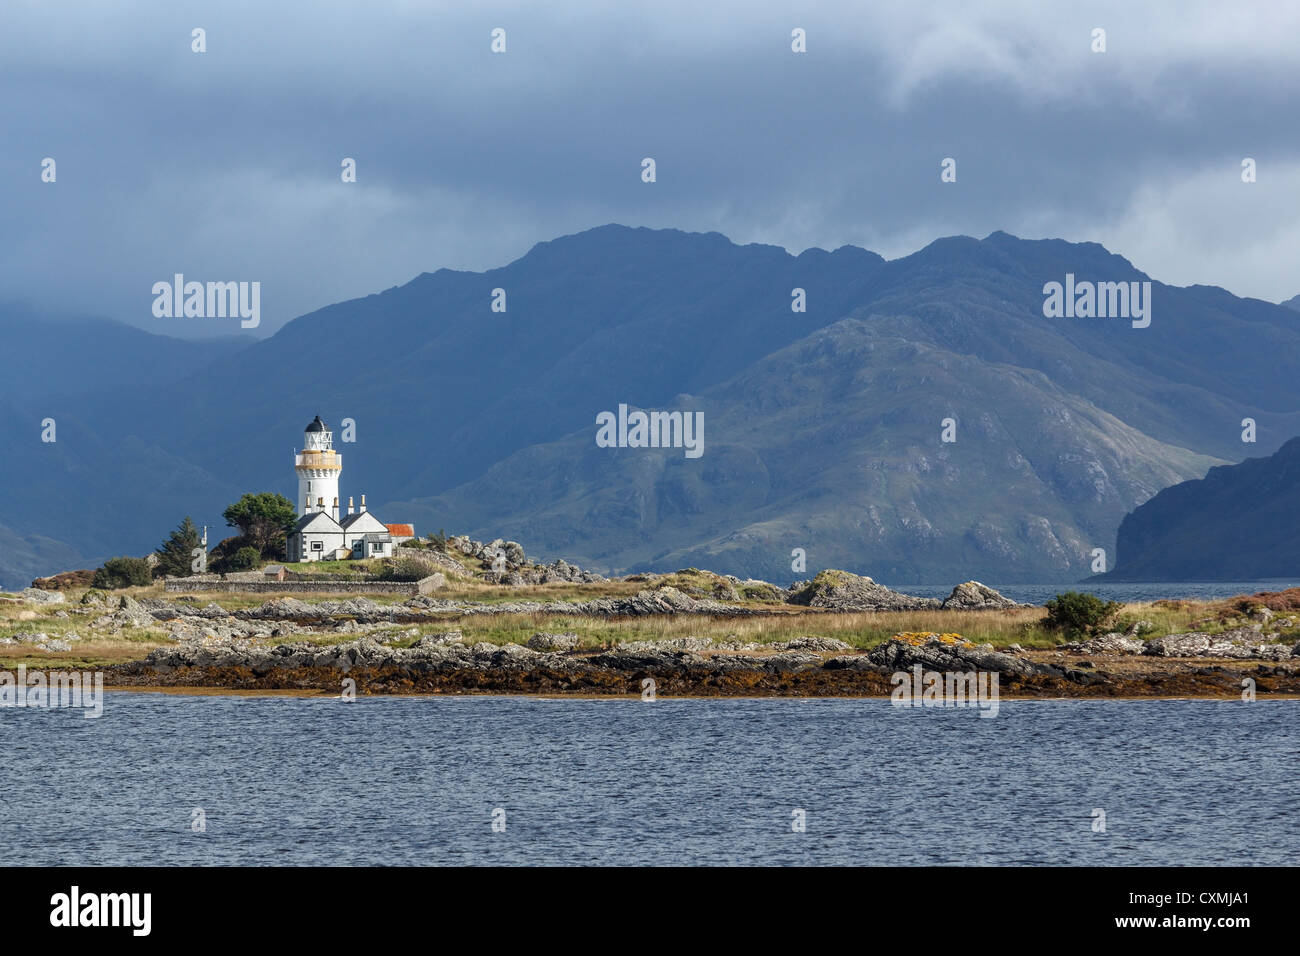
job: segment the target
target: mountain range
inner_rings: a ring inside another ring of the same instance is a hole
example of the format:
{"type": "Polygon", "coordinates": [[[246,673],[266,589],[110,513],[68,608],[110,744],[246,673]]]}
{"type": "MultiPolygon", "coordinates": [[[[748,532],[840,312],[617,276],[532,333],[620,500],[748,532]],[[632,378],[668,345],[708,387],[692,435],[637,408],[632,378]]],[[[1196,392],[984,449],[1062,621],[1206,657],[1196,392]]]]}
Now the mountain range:
{"type": "MultiPolygon", "coordinates": [[[[725,236],[609,225],[542,243],[511,264],[481,273],[439,270],[392,289],[302,315],[264,341],[188,341],[100,322],[60,325],[0,309],[0,332],[19,375],[0,386],[0,433],[8,453],[0,481],[0,585],[13,587],[42,574],[152,549],[188,513],[200,524],[220,524],[220,510],[246,490],[296,494],[291,457],[313,415],[356,422],[356,442],[344,445],[343,495],[363,494],[383,520],[521,541],[540,556],[560,556],[608,573],[703,564],[715,570],[786,581],[833,565],[899,584],[957,580],[1054,581],[1087,575],[1095,547],[1113,556],[1117,529],[1126,514],[1164,488],[1241,458],[1241,419],[1258,422],[1258,448],[1268,453],[1300,430],[1300,378],[1276,357],[1300,354],[1300,317],[1295,310],[1207,286],[1173,287],[1153,280],[1151,326],[1137,330],[1125,319],[1044,318],[1043,285],[1072,274],[1080,281],[1145,281],[1151,278],[1098,244],[992,236],[944,238],[896,261],[853,247],[791,254],[777,246],[733,244],[725,236]],[[705,453],[691,460],[678,449],[599,448],[595,416],[620,406],[704,412],[705,453]],[[57,422],[57,442],[40,440],[47,417],[57,422]],[[806,312],[791,311],[793,289],[805,290],[806,312]],[[493,312],[494,289],[504,289],[506,312],[493,312]],[[806,553],[806,574],[791,562],[796,548],[806,553]]],[[[185,319],[167,319],[159,332],[182,333],[185,319]]]]}

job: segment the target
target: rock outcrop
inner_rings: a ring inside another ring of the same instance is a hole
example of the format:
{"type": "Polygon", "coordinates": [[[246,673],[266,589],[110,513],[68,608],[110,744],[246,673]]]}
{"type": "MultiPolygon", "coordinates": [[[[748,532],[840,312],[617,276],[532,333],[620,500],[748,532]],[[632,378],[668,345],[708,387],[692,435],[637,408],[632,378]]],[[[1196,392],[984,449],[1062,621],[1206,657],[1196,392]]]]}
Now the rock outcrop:
{"type": "Polygon", "coordinates": [[[1177,633],[1142,641],[1135,635],[1151,628],[1148,622],[1139,622],[1126,634],[1111,632],[1086,641],[1066,644],[1065,649],[1085,655],[1104,654],[1125,654],[1172,658],[1202,657],[1232,659],[1254,659],[1280,661],[1300,656],[1300,643],[1282,642],[1279,632],[1264,632],[1259,625],[1235,628],[1216,633],[1196,632],[1177,633]]]}
{"type": "Polygon", "coordinates": [[[1020,607],[1019,603],[1004,596],[995,590],[975,580],[957,585],[941,605],[943,609],[970,610],[990,610],[1020,607]]]}
{"type": "Polygon", "coordinates": [[[572,633],[557,634],[540,632],[531,636],[525,644],[528,648],[539,651],[562,652],[574,650],[580,645],[580,636],[572,633]]]}
{"type": "MultiPolygon", "coordinates": [[[[476,574],[492,582],[512,586],[525,586],[558,583],[598,583],[607,580],[604,576],[581,568],[561,558],[544,565],[530,565],[524,549],[518,542],[497,539],[486,543],[472,540],[466,536],[452,536],[447,539],[447,546],[462,554],[482,562],[484,569],[476,574]]],[[[452,558],[446,558],[464,574],[466,570],[452,558]]]]}
{"type": "Polygon", "coordinates": [[[1086,641],[1069,643],[1064,645],[1066,649],[1087,655],[1100,654],[1141,654],[1147,643],[1132,636],[1115,632],[1110,632],[1086,641]]]}
{"type": "Polygon", "coordinates": [[[535,583],[544,584],[557,582],[578,583],[596,583],[608,580],[603,576],[597,573],[585,570],[560,558],[547,565],[542,566],[538,572],[538,579],[535,583]]]}
{"type": "Polygon", "coordinates": [[[1196,632],[1172,634],[1145,642],[1143,654],[1164,657],[1204,657],[1279,660],[1290,658],[1300,649],[1300,644],[1293,645],[1278,643],[1278,633],[1264,633],[1259,628],[1243,627],[1212,634],[1196,632]]]}
{"type": "Polygon", "coordinates": [[[989,645],[975,645],[958,640],[944,640],[936,635],[922,645],[895,639],[880,645],[870,651],[865,657],[874,665],[892,672],[910,670],[915,664],[927,671],[952,672],[984,671],[1021,677],[1038,676],[1049,676],[1087,683],[1095,678],[1081,672],[1033,662],[1023,657],[996,651],[989,645]]]}
{"type": "Polygon", "coordinates": [[[796,584],[789,598],[789,603],[840,611],[885,611],[939,608],[942,603],[936,599],[917,597],[900,593],[878,584],[870,578],[838,570],[826,570],[819,573],[812,581],[796,584]]]}
{"type": "Polygon", "coordinates": [[[155,627],[158,622],[149,609],[142,603],[124,594],[117,602],[117,609],[111,613],[97,618],[93,623],[93,627],[115,632],[127,627],[155,627]]]}

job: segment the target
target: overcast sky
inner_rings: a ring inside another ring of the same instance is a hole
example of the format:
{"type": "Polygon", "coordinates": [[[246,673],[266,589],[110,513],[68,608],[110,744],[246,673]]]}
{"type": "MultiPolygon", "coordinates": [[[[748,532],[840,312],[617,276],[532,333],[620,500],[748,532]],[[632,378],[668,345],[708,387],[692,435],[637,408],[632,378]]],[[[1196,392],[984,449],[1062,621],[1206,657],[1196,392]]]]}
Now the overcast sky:
{"type": "Polygon", "coordinates": [[[851,243],[897,258],[945,235],[992,233],[1098,241],[1163,282],[1211,284],[1274,302],[1300,293],[1300,4],[1274,2],[831,2],[453,3],[371,0],[364,3],[149,0],[5,0],[0,8],[0,301],[21,300],[47,311],[110,316],[174,335],[193,326],[151,316],[151,285],[181,271],[188,279],[261,281],[264,334],[288,319],[332,302],[376,292],[441,267],[479,270],[505,264],[541,241],[609,222],[724,233],[736,242],[766,242],[795,251],[851,243]],[[956,158],[958,182],[940,183],[942,158],[956,158]],[[340,182],[342,158],[357,160],[357,183],[340,182]],[[658,182],[641,183],[641,159],[656,159],[658,182]],[[1258,161],[1258,182],[1241,182],[1242,158],[1258,161]],[[807,53],[791,52],[791,29],[806,29],[807,53]],[[495,27],[506,29],[507,53],[489,51],[495,27]],[[44,157],[57,162],[57,183],[40,182],[44,157]],[[206,30],[207,53],[190,51],[195,27],[206,30]],[[1106,53],[1091,52],[1096,27],[1106,29],[1106,53]]]}

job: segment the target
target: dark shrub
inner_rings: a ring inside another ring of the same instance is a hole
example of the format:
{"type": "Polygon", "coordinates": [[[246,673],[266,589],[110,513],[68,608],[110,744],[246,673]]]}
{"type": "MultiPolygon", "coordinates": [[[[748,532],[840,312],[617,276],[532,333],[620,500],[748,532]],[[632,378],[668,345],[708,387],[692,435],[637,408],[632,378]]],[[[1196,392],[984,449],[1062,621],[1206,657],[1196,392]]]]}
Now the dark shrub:
{"type": "Polygon", "coordinates": [[[238,549],[232,556],[229,563],[230,569],[238,571],[252,569],[258,565],[261,560],[261,554],[257,548],[250,546],[245,546],[238,549]]]}
{"type": "Polygon", "coordinates": [[[236,536],[222,540],[209,551],[207,563],[207,571],[215,573],[223,573],[235,570],[231,565],[231,561],[238,550],[249,544],[242,537],[236,536]]]}
{"type": "Polygon", "coordinates": [[[1069,591],[1057,595],[1045,603],[1048,614],[1043,623],[1047,629],[1065,633],[1068,637],[1096,633],[1121,610],[1122,604],[1113,601],[1107,602],[1092,594],[1069,591]]]}
{"type": "Polygon", "coordinates": [[[91,583],[93,588],[108,589],[117,589],[135,586],[148,586],[152,581],[152,568],[145,558],[117,557],[108,560],[95,573],[91,583]]]}

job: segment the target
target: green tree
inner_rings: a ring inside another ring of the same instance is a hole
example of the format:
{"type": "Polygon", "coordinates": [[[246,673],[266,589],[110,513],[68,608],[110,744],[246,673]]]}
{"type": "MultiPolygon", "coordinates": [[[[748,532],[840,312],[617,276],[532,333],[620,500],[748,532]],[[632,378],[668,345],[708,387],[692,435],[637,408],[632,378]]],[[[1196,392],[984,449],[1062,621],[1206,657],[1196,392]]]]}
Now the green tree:
{"type": "Polygon", "coordinates": [[[231,558],[229,564],[230,568],[237,571],[251,569],[257,565],[261,559],[261,555],[255,547],[245,546],[238,549],[231,558]]]}
{"type": "Polygon", "coordinates": [[[1122,604],[1115,602],[1105,602],[1094,594],[1069,591],[1057,595],[1045,603],[1047,615],[1043,623],[1047,629],[1062,632],[1070,636],[1094,633],[1111,620],[1122,608],[1122,604]]]}
{"type": "Polygon", "coordinates": [[[244,494],[239,501],[226,508],[222,515],[230,527],[238,528],[245,543],[258,550],[259,556],[278,558],[283,554],[287,536],[297,519],[293,504],[284,496],[274,493],[244,494]]]}
{"type": "Polygon", "coordinates": [[[186,516],[176,530],[172,532],[157,551],[158,562],[154,569],[154,576],[186,576],[191,574],[194,549],[199,548],[201,544],[199,531],[190,517],[186,516]]]}
{"type": "Polygon", "coordinates": [[[208,558],[208,569],[214,573],[224,573],[235,569],[230,566],[230,562],[234,555],[245,542],[241,536],[232,536],[219,542],[210,550],[208,558]]]}
{"type": "Polygon", "coordinates": [[[91,583],[93,588],[108,589],[118,589],[133,586],[148,586],[152,580],[152,572],[147,558],[117,557],[108,560],[96,571],[91,583]]]}

